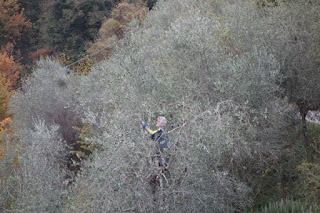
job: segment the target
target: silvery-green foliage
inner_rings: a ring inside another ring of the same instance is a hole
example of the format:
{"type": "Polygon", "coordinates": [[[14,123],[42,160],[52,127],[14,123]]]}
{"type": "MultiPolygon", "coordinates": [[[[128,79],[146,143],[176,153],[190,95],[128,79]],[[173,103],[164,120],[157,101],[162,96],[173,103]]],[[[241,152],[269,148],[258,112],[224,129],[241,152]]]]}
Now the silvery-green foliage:
{"type": "MultiPolygon", "coordinates": [[[[291,109],[279,97],[281,91],[277,83],[282,81],[281,69],[284,63],[278,60],[278,40],[272,35],[276,28],[272,27],[272,11],[256,12],[257,6],[254,1],[164,0],[158,2],[156,9],[150,12],[143,25],[131,23],[125,38],[118,43],[112,56],[106,61],[99,63],[88,76],[75,77],[57,63],[49,60],[42,60],[30,78],[25,81],[21,91],[14,98],[10,106],[14,116],[14,124],[22,127],[17,134],[23,143],[21,176],[21,190],[18,194],[17,208],[23,209],[24,203],[30,212],[36,207],[44,211],[87,212],[111,212],[128,211],[151,212],[234,212],[250,205],[250,189],[240,181],[247,178],[249,169],[262,170],[269,159],[273,160],[277,158],[279,148],[284,142],[281,130],[287,126],[287,116],[291,109]],[[62,181],[63,167],[48,163],[46,168],[33,159],[45,158],[49,162],[55,162],[58,158],[63,159],[63,155],[50,155],[46,144],[61,144],[60,136],[55,134],[60,132],[63,139],[72,141],[71,127],[76,117],[92,127],[92,137],[86,139],[94,144],[99,144],[99,148],[84,166],[71,189],[68,204],[62,209],[61,193],[63,189],[62,181]],[[140,118],[152,126],[159,114],[167,117],[170,142],[170,175],[160,170],[151,160],[154,150],[154,145],[149,136],[141,130],[140,118]],[[37,203],[36,197],[26,197],[26,189],[42,195],[43,204],[37,203]],[[52,185],[41,187],[47,180],[51,180],[52,185]],[[56,176],[42,174],[47,169],[56,176]],[[265,29],[271,38],[262,37],[265,29]],[[40,193],[51,190],[55,192],[49,195],[40,193]],[[30,177],[38,177],[39,182],[33,181],[30,177]],[[55,123],[60,126],[59,130],[52,127],[55,123]]],[[[283,30],[283,38],[288,38],[289,30],[283,30]]]]}
{"type": "MultiPolygon", "coordinates": [[[[320,96],[318,91],[320,90],[320,65],[319,61],[320,51],[319,46],[320,42],[319,38],[320,26],[319,20],[320,16],[319,12],[320,8],[320,2],[315,0],[310,2],[302,1],[294,1],[292,5],[285,5],[277,11],[273,11],[272,16],[276,16],[277,19],[284,20],[282,24],[287,26],[286,28],[289,34],[287,38],[282,38],[285,45],[279,46],[273,45],[278,52],[277,55],[280,59],[282,63],[283,72],[287,78],[284,85],[286,89],[286,93],[291,100],[297,102],[297,103],[302,102],[302,107],[299,106],[301,111],[301,107],[315,110],[320,108],[320,96]]],[[[281,39],[281,30],[278,34],[281,39]]],[[[279,28],[283,26],[279,25],[275,25],[279,28]]]]}
{"type": "Polygon", "coordinates": [[[92,160],[86,163],[86,167],[76,181],[73,193],[65,211],[70,212],[116,212],[127,211],[152,212],[233,212],[248,205],[248,195],[250,191],[248,187],[234,179],[232,174],[218,167],[218,163],[222,163],[217,155],[223,156],[223,152],[228,150],[228,144],[223,145],[228,129],[223,127],[232,119],[231,111],[238,108],[228,101],[222,103],[204,112],[197,108],[198,118],[190,125],[174,130],[171,134],[170,175],[160,170],[158,166],[154,165],[151,158],[154,154],[154,145],[149,136],[142,132],[132,119],[123,120],[125,115],[118,113],[119,119],[112,123],[124,131],[118,131],[111,126],[109,134],[99,138],[104,145],[105,150],[95,154],[92,160]],[[155,177],[161,179],[162,183],[155,181],[155,177]],[[206,134],[206,131],[213,131],[215,134],[206,134]],[[199,129],[193,127],[199,125],[199,129]]]}
{"type": "Polygon", "coordinates": [[[320,19],[319,11],[320,7],[320,2],[316,0],[308,1],[299,0],[289,1],[277,1],[278,5],[274,7],[264,7],[257,9],[258,5],[253,2],[249,3],[245,3],[241,1],[237,4],[219,3],[224,4],[219,14],[223,17],[222,20],[230,31],[230,36],[238,49],[250,49],[255,46],[260,48],[264,48],[276,57],[280,65],[282,73],[285,77],[281,83],[285,89],[286,94],[290,100],[297,103],[302,111],[309,109],[315,109],[319,108],[320,98],[318,93],[320,84],[319,79],[319,40],[320,24],[318,20],[320,19]]]}
{"type": "Polygon", "coordinates": [[[279,62],[267,49],[260,46],[236,49],[228,43],[229,29],[215,12],[217,6],[214,1],[203,1],[178,0],[174,1],[159,1],[157,9],[151,12],[140,29],[133,22],[125,37],[115,49],[113,56],[96,66],[93,72],[81,79],[79,88],[84,88],[76,95],[84,110],[83,122],[93,124],[95,135],[89,140],[101,145],[102,149],[88,162],[75,183],[74,189],[66,211],[81,212],[111,212],[128,211],[149,212],[232,212],[250,205],[249,190],[239,179],[245,178],[251,168],[263,169],[263,165],[270,159],[276,159],[279,148],[283,142],[281,131],[287,125],[286,116],[290,109],[277,95],[279,88],[276,83],[281,76],[279,62]],[[157,177],[165,181],[164,175],[149,160],[154,151],[153,142],[140,128],[139,117],[148,122],[155,122],[157,115],[167,116],[171,148],[170,179],[165,186],[149,186],[152,178],[157,177]]]}
{"type": "Polygon", "coordinates": [[[63,127],[59,130],[62,131],[63,137],[68,142],[72,141],[73,137],[72,126],[75,120],[75,116],[73,110],[75,102],[74,96],[76,92],[73,85],[76,83],[76,77],[69,73],[69,70],[61,66],[59,63],[49,59],[41,59],[38,63],[31,76],[24,80],[21,90],[15,94],[10,103],[10,112],[14,114],[13,119],[13,123],[15,126],[32,128],[32,121],[35,119],[41,119],[50,125],[55,123],[63,127]]]}
{"type": "Polygon", "coordinates": [[[0,167],[0,212],[5,212],[9,211],[14,199],[15,194],[17,187],[17,180],[15,174],[15,172],[18,166],[15,164],[15,160],[17,156],[17,146],[10,142],[10,137],[6,135],[2,139],[1,144],[2,154],[1,152],[0,167]]]}
{"type": "Polygon", "coordinates": [[[47,126],[44,120],[34,120],[32,121],[34,128],[32,129],[23,129],[19,130],[20,138],[21,136],[19,155],[19,162],[20,168],[18,174],[18,182],[16,195],[16,199],[12,206],[13,212],[61,212],[58,210],[62,207],[65,200],[64,193],[66,185],[65,180],[67,174],[64,161],[66,154],[65,144],[58,132],[59,126],[55,125],[47,126]]]}
{"type": "Polygon", "coordinates": [[[71,73],[56,62],[49,59],[42,59],[38,63],[31,76],[24,80],[21,90],[16,92],[10,103],[10,112],[13,113],[13,125],[18,128],[14,133],[15,138],[19,145],[19,160],[20,168],[15,177],[19,178],[18,188],[15,195],[17,199],[13,206],[17,211],[32,212],[53,212],[58,211],[62,204],[62,194],[64,186],[63,182],[67,177],[65,172],[68,162],[66,162],[69,154],[65,149],[75,140],[72,126],[75,122],[75,118],[74,105],[76,102],[74,98],[76,79],[71,73]]]}

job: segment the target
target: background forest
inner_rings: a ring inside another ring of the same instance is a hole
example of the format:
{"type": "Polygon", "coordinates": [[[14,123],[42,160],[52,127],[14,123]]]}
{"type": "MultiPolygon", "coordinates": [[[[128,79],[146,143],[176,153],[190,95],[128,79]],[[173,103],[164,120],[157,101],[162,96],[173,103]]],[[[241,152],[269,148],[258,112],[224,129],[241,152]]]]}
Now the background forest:
{"type": "Polygon", "coordinates": [[[0,212],[256,212],[320,212],[320,132],[319,119],[312,122],[306,116],[320,108],[320,0],[148,0],[125,1],[109,0],[0,0],[0,212]],[[158,115],[168,118],[167,128],[170,139],[170,152],[169,175],[149,161],[154,153],[154,143],[141,127],[140,117],[153,128],[158,115]]]}

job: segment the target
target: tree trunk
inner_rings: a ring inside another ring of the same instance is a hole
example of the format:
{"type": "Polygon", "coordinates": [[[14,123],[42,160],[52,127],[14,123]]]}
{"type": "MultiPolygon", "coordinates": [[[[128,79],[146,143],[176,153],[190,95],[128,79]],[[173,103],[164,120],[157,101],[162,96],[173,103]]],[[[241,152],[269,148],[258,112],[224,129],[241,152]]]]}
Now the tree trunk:
{"type": "Polygon", "coordinates": [[[302,132],[306,146],[308,146],[309,145],[307,135],[307,130],[306,117],[308,113],[308,110],[304,110],[300,108],[300,113],[302,121],[302,132]]]}

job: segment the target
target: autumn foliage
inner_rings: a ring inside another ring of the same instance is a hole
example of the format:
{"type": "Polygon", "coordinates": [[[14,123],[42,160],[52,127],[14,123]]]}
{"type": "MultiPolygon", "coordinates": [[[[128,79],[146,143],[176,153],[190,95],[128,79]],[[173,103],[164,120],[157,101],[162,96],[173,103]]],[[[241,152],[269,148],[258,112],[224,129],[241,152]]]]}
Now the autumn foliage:
{"type": "MultiPolygon", "coordinates": [[[[17,63],[15,63],[12,56],[9,57],[5,54],[0,54],[0,160],[2,159],[7,151],[7,143],[8,141],[4,138],[9,134],[11,138],[12,128],[10,128],[11,120],[10,115],[8,115],[8,104],[10,99],[13,94],[13,90],[17,83],[19,76],[19,69],[22,67],[17,63]]],[[[14,159],[14,163],[17,167],[18,163],[17,158],[14,159]]],[[[11,139],[9,142],[11,143],[11,139]]]]}
{"type": "Polygon", "coordinates": [[[111,14],[111,18],[106,20],[102,25],[99,31],[98,36],[98,40],[105,40],[110,37],[115,36],[119,39],[123,38],[125,27],[126,23],[127,24],[134,19],[142,20],[146,15],[147,9],[142,3],[134,3],[136,4],[125,2],[123,2],[118,4],[116,8],[113,9],[111,14]]]}
{"type": "Polygon", "coordinates": [[[6,149],[6,147],[4,143],[3,138],[6,133],[10,131],[11,130],[7,127],[11,124],[11,118],[8,118],[4,119],[4,120],[0,122],[0,160],[2,159],[5,153],[6,149]]]}
{"type": "Polygon", "coordinates": [[[6,53],[2,54],[0,52],[0,72],[3,76],[3,77],[7,78],[6,84],[8,88],[9,91],[13,90],[15,87],[19,78],[19,71],[23,70],[22,69],[22,66],[18,63],[15,62],[13,56],[8,56],[6,53]]]}
{"type": "Polygon", "coordinates": [[[141,2],[135,3],[122,2],[117,5],[111,12],[111,17],[103,22],[98,34],[96,41],[91,46],[88,51],[88,53],[93,53],[100,52],[96,55],[95,59],[99,61],[104,59],[109,57],[107,56],[112,52],[112,47],[108,48],[108,45],[116,40],[118,40],[124,37],[125,26],[134,19],[143,20],[147,13],[148,8],[141,2]],[[103,49],[105,51],[98,52],[103,49]]]}
{"type": "MultiPolygon", "coordinates": [[[[15,47],[16,43],[20,41],[22,37],[25,30],[31,27],[31,22],[28,21],[24,14],[24,9],[21,8],[17,0],[0,0],[0,56],[0,122],[8,121],[7,108],[9,100],[12,95],[12,91],[17,88],[20,75],[24,67],[20,63],[21,57],[19,48],[15,47]]],[[[3,134],[4,129],[6,129],[2,122],[0,124],[1,130],[0,135],[3,134]]]]}
{"type": "Polygon", "coordinates": [[[23,31],[31,27],[31,23],[27,20],[23,13],[25,11],[19,7],[20,5],[17,0],[0,0],[0,55],[0,121],[4,120],[7,116],[6,114],[8,102],[13,90],[17,87],[18,81],[22,70],[22,66],[20,62],[21,57],[20,56],[19,49],[15,48],[16,42],[20,40],[23,35],[23,31]]]}
{"type": "Polygon", "coordinates": [[[7,116],[6,114],[7,112],[9,98],[11,97],[12,93],[11,91],[10,93],[8,89],[11,83],[10,82],[4,75],[5,74],[0,73],[0,121],[4,120],[7,116]]]}
{"type": "Polygon", "coordinates": [[[20,8],[20,6],[17,0],[0,0],[0,27],[1,25],[0,32],[0,47],[8,42],[16,41],[21,39],[22,33],[26,28],[30,28],[31,24],[26,18],[23,14],[24,10],[20,8]]]}
{"type": "MultiPolygon", "coordinates": [[[[8,104],[11,97],[13,93],[13,91],[11,91],[13,87],[13,83],[11,82],[16,82],[17,78],[15,77],[19,76],[14,72],[15,69],[12,57],[4,57],[4,55],[0,54],[0,109],[0,160],[2,159],[5,154],[7,150],[7,145],[5,141],[5,136],[11,133],[12,133],[12,129],[10,127],[11,121],[10,114],[9,116],[7,112],[8,110],[8,104]],[[8,71],[9,75],[7,75],[6,75],[5,71],[8,71]],[[11,80],[8,78],[10,78],[14,81],[9,81],[11,80]],[[11,75],[10,74],[14,73],[15,74],[11,75]],[[9,72],[14,71],[12,73],[9,72]],[[9,66],[12,65],[14,66],[9,66]]],[[[18,162],[16,158],[14,161],[15,165],[18,165],[18,162]]]]}
{"type": "Polygon", "coordinates": [[[80,61],[71,66],[70,65],[74,63],[70,57],[65,53],[61,53],[57,58],[56,60],[62,65],[65,66],[70,66],[69,68],[72,70],[77,74],[82,75],[86,75],[90,73],[91,72],[91,68],[94,63],[94,60],[93,60],[87,56],[83,56],[84,58],[80,61]]]}
{"type": "Polygon", "coordinates": [[[54,50],[53,48],[41,48],[39,49],[35,50],[37,51],[32,52],[29,54],[29,58],[33,61],[37,61],[40,60],[41,57],[45,57],[49,56],[53,54],[54,50]]]}

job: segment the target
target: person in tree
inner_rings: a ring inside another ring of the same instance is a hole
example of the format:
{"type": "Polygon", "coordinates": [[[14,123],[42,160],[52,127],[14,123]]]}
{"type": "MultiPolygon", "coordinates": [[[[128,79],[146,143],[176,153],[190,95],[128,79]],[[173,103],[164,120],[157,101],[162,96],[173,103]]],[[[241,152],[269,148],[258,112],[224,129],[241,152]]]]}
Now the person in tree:
{"type": "Polygon", "coordinates": [[[159,116],[157,120],[156,125],[158,128],[157,130],[151,130],[142,120],[142,127],[150,134],[153,141],[155,141],[155,146],[156,150],[155,155],[152,160],[154,161],[156,158],[158,161],[158,166],[161,167],[167,168],[169,161],[168,153],[169,145],[169,138],[167,134],[165,126],[167,122],[167,118],[159,116]]]}

